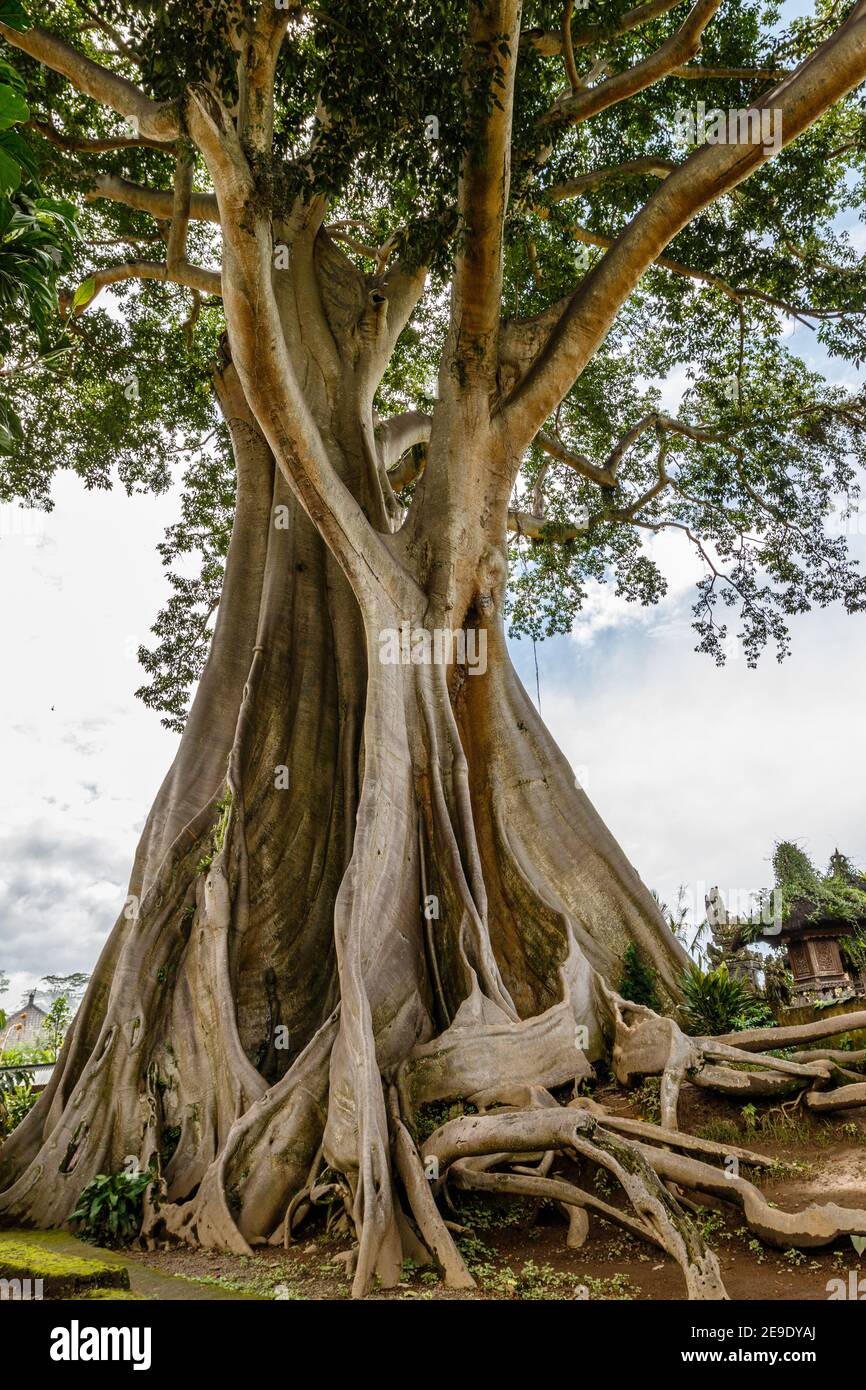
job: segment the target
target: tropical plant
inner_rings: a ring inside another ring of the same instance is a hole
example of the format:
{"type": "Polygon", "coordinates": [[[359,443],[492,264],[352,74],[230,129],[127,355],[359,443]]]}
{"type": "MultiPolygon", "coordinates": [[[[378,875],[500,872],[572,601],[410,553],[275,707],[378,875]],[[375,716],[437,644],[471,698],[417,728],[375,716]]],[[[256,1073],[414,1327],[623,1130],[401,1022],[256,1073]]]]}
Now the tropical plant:
{"type": "Polygon", "coordinates": [[[724,1033],[752,1026],[763,1026],[772,1022],[772,1015],[745,981],[729,973],[727,965],[723,962],[714,970],[704,971],[694,964],[690,965],[683,976],[684,1003],[680,1008],[689,1034],[701,1036],[724,1033]],[[753,1023],[753,1017],[760,1020],[753,1023]]]}
{"type": "Polygon", "coordinates": [[[23,1072],[17,1072],[11,1075],[7,1073],[0,1073],[0,1135],[8,1135],[16,1128],[34,1106],[38,1098],[38,1093],[32,1088],[28,1075],[23,1072]]]}
{"type": "Polygon", "coordinates": [[[110,1175],[99,1174],[82,1189],[76,1206],[70,1217],[81,1239],[100,1246],[114,1247],[129,1244],[139,1231],[142,1222],[143,1194],[153,1180],[152,1172],[146,1171],[132,1174],[123,1172],[110,1175]]]}
{"type": "Polygon", "coordinates": [[[55,1060],[61,1047],[72,1016],[72,1009],[68,998],[64,995],[59,995],[52,1003],[42,1024],[42,1032],[47,1042],[48,1048],[52,1054],[51,1060],[55,1060]]]}

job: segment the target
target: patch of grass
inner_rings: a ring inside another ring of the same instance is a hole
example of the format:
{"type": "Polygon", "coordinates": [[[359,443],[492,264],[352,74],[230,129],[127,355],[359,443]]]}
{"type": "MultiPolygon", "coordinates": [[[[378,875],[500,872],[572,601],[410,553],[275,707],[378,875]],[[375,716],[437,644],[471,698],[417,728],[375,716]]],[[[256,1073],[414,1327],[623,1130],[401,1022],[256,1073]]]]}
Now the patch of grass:
{"type": "Polygon", "coordinates": [[[739,1144],[742,1138],[739,1126],[733,1120],[714,1120],[696,1129],[695,1132],[698,1137],[714,1142],[739,1144]]]}

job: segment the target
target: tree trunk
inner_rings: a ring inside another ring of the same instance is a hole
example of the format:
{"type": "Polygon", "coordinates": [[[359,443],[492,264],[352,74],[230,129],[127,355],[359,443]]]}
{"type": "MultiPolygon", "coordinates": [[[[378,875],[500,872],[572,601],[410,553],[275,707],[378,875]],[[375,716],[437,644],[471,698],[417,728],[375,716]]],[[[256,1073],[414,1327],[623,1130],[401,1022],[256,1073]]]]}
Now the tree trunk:
{"type": "MultiPolygon", "coordinates": [[[[45,1096],[0,1151],[0,1214],[44,1227],[64,1222],[89,1179],[134,1163],[157,1173],[143,1232],[241,1251],[291,1233],[292,1213],[326,1164],[359,1240],[354,1291],[364,1293],[375,1273],[392,1285],[412,1234],[392,1178],[392,1138],[406,1159],[407,1132],[386,1106],[387,1086],[409,1124],[419,1104],[513,1085],[560,1086],[610,1050],[609,992],[628,941],[638,941],[672,1001],[684,959],[647,890],[591,806],[513,672],[503,630],[503,514],[468,532],[462,517],[479,515],[479,464],[491,440],[482,430],[459,473],[428,467],[407,525],[392,540],[427,605],[405,605],[351,584],[277,466],[231,362],[216,374],[217,394],[232,433],[238,476],[236,517],[212,649],[175,760],[148,819],[135,860],[127,904],[106,944],[45,1096]],[[467,665],[384,663],[381,634],[407,620],[417,627],[475,630],[486,642],[486,671],[467,665]],[[429,542],[417,543],[424,511],[429,542]]],[[[304,336],[303,278],[282,289],[281,313],[312,412],[339,476],[378,531],[394,529],[398,511],[375,453],[373,419],[360,368],[336,374],[304,336]]],[[[441,450],[465,449],[473,420],[443,410],[441,450]]]]}

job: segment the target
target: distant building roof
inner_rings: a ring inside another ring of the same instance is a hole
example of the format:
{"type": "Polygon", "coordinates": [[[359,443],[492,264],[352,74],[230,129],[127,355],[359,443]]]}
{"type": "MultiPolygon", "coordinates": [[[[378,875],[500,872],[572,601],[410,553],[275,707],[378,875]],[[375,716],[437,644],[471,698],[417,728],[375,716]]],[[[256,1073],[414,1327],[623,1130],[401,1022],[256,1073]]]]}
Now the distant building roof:
{"type": "Polygon", "coordinates": [[[31,991],[27,1003],[13,1012],[8,1013],[6,1027],[0,1033],[0,1053],[10,1048],[35,1045],[42,1032],[44,1022],[48,1013],[33,1002],[35,991],[31,991]]]}

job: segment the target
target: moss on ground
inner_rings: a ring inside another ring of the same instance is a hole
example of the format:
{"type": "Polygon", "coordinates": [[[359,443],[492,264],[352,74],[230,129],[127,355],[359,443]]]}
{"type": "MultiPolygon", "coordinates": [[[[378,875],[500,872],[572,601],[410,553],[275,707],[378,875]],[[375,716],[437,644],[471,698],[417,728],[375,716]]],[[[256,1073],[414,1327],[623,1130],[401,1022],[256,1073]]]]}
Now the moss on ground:
{"type": "Polygon", "coordinates": [[[58,1298],[91,1288],[129,1290],[129,1276],[126,1268],[47,1249],[41,1244],[29,1244],[19,1238],[6,1237],[0,1234],[0,1279],[43,1280],[43,1296],[50,1298],[58,1298]]]}
{"type": "Polygon", "coordinates": [[[143,1295],[137,1294],[128,1289],[118,1288],[90,1288],[74,1296],[74,1301],[92,1300],[107,1301],[150,1301],[143,1295]]]}

